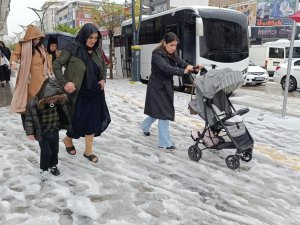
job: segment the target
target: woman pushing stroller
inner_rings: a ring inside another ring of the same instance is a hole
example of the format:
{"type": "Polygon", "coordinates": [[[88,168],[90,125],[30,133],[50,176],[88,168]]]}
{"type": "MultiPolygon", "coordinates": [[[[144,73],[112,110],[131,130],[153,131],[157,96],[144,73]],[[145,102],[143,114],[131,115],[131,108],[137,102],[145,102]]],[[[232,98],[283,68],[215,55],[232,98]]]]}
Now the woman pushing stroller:
{"type": "Polygon", "coordinates": [[[181,76],[193,72],[198,72],[204,66],[198,65],[194,67],[181,59],[176,50],[179,42],[178,38],[174,32],[167,32],[165,35],[160,45],[152,51],[151,68],[151,74],[148,82],[147,89],[144,113],[149,116],[141,123],[140,127],[146,136],[150,136],[150,128],[157,118],[158,120],[158,147],[172,150],[176,148],[172,143],[169,131],[169,121],[174,121],[175,113],[174,104],[173,77],[174,75],[181,76]]]}

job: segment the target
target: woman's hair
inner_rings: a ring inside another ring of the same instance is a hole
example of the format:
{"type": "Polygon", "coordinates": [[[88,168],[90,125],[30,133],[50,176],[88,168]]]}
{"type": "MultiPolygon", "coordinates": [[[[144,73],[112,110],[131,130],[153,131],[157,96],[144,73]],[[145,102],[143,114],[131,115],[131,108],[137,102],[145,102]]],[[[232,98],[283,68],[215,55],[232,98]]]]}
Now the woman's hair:
{"type": "Polygon", "coordinates": [[[178,44],[179,42],[179,40],[176,34],[172,32],[167,32],[164,36],[164,37],[159,46],[159,48],[163,49],[165,51],[164,41],[167,44],[173,42],[173,41],[177,41],[178,44]]]}
{"type": "MultiPolygon", "coordinates": [[[[33,45],[32,50],[32,55],[34,55],[37,50],[40,54],[41,56],[42,54],[39,47],[43,46],[43,39],[45,38],[41,37],[39,42],[38,43],[35,47],[33,45]]],[[[33,41],[35,39],[32,39],[32,43],[33,41]]]]}
{"type": "Polygon", "coordinates": [[[3,47],[6,47],[3,41],[0,41],[0,45],[3,47]]]}
{"type": "Polygon", "coordinates": [[[83,25],[83,26],[79,31],[75,38],[75,41],[77,41],[87,48],[86,43],[87,39],[94,33],[98,33],[98,39],[94,46],[93,45],[92,50],[96,50],[99,46],[99,43],[102,37],[102,36],[99,30],[98,26],[92,23],[87,23],[83,25]]]}

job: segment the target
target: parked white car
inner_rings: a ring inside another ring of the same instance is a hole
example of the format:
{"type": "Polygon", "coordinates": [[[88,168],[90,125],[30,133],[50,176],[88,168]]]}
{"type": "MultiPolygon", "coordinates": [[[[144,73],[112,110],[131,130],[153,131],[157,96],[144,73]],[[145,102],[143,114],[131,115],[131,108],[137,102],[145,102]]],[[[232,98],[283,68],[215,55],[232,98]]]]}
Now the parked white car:
{"type": "MultiPolygon", "coordinates": [[[[294,91],[298,88],[300,88],[300,60],[299,58],[297,59],[293,59],[292,62],[291,70],[290,75],[289,86],[288,91],[290,92],[294,91]]],[[[276,69],[273,77],[273,81],[277,83],[281,84],[282,89],[285,90],[286,78],[288,63],[282,63],[284,64],[279,64],[276,69]]]]}
{"type": "Polygon", "coordinates": [[[249,61],[248,73],[245,80],[245,84],[252,84],[261,85],[261,84],[266,82],[269,81],[269,75],[266,69],[264,69],[261,67],[256,65],[251,61],[249,61]]]}

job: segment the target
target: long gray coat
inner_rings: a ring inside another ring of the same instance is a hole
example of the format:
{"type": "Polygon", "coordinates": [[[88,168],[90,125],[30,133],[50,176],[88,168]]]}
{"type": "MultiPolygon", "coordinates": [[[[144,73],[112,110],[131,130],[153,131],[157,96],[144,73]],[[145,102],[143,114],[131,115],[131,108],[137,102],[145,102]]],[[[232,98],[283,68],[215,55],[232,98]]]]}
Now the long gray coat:
{"type": "Polygon", "coordinates": [[[148,82],[147,89],[145,105],[144,113],[152,117],[153,118],[165,120],[170,120],[174,121],[175,111],[173,103],[174,99],[173,84],[173,76],[175,75],[182,76],[184,73],[184,69],[188,64],[181,59],[178,55],[170,56],[163,50],[160,47],[152,51],[151,70],[151,74],[148,82]]]}

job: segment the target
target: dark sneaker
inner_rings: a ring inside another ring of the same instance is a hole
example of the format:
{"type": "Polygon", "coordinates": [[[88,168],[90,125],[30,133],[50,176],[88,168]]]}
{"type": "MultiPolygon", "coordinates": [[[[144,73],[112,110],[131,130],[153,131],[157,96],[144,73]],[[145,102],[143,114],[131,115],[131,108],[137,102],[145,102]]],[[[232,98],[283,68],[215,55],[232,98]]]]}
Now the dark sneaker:
{"type": "Polygon", "coordinates": [[[58,170],[57,166],[54,166],[50,168],[50,172],[55,176],[56,176],[60,175],[60,171],[58,170]]]}
{"type": "Polygon", "coordinates": [[[146,136],[150,136],[150,132],[144,132],[145,137],[146,136]]]}
{"type": "Polygon", "coordinates": [[[159,148],[162,148],[168,150],[174,150],[175,148],[175,146],[171,145],[173,146],[165,147],[160,147],[159,145],[159,148]]]}

